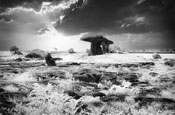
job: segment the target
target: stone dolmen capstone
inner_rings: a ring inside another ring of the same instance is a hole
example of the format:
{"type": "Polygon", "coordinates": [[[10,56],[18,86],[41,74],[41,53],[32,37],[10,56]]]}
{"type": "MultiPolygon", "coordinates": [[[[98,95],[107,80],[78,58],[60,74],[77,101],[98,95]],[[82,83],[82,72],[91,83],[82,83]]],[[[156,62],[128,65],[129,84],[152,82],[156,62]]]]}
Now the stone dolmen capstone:
{"type": "Polygon", "coordinates": [[[108,39],[103,37],[104,36],[96,36],[94,37],[85,37],[81,38],[82,41],[86,41],[91,43],[90,54],[93,55],[99,55],[107,53],[109,53],[109,45],[112,44],[113,44],[113,42],[109,40],[108,39]]]}

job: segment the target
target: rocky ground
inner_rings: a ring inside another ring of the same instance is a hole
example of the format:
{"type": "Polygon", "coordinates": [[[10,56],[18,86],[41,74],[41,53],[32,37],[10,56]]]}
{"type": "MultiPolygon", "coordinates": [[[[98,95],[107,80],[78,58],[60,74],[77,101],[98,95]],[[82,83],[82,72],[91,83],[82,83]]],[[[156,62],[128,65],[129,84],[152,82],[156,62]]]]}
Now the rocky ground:
{"type": "Polygon", "coordinates": [[[76,53],[72,54],[64,53],[60,54],[52,53],[55,58],[63,58],[60,60],[56,61],[57,66],[50,67],[46,66],[45,61],[41,59],[29,59],[22,56],[17,56],[3,51],[0,55],[0,114],[4,115],[8,114],[25,115],[60,115],[64,114],[73,115],[89,114],[100,115],[153,115],[174,115],[175,113],[175,54],[162,54],[160,59],[152,59],[151,54],[109,54],[98,56],[88,56],[82,53],[76,53]]]}

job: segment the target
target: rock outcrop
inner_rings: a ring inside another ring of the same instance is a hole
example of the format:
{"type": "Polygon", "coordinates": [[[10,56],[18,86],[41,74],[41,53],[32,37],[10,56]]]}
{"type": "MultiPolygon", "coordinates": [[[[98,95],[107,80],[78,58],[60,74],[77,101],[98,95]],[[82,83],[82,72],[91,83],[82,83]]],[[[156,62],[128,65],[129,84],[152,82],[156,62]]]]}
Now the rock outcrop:
{"type": "Polygon", "coordinates": [[[44,59],[45,55],[45,52],[41,50],[37,49],[35,50],[33,50],[24,57],[29,58],[35,58],[44,59]]]}

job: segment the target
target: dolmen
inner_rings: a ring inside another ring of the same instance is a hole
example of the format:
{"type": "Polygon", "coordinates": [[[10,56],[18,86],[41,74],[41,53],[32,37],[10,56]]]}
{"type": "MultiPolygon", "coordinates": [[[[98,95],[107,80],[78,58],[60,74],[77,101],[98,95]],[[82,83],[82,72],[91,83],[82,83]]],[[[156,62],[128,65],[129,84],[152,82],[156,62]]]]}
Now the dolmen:
{"type": "Polygon", "coordinates": [[[109,53],[109,45],[114,43],[112,42],[114,41],[107,40],[109,39],[102,37],[104,36],[95,36],[93,37],[84,37],[80,39],[83,41],[90,42],[91,43],[90,54],[93,55],[99,55],[107,53],[109,53]]]}

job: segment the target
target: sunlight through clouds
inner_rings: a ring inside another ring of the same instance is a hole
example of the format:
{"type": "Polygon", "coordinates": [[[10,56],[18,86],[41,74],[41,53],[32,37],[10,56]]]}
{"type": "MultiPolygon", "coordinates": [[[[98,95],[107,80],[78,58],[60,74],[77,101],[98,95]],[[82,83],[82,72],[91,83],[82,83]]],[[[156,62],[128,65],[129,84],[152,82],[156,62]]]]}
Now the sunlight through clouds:
{"type": "Polygon", "coordinates": [[[20,6],[14,7],[15,8],[10,8],[6,9],[6,12],[2,12],[0,15],[10,15],[16,12],[24,11],[27,12],[32,12],[36,14],[40,14],[41,15],[53,12],[57,10],[64,10],[70,8],[70,6],[73,4],[75,4],[79,1],[77,0],[69,0],[67,1],[62,1],[61,3],[57,4],[52,4],[52,2],[43,2],[39,11],[36,11],[36,10],[32,8],[28,8],[20,6]]]}
{"type": "MultiPolygon", "coordinates": [[[[64,10],[73,8],[75,9],[79,6],[75,5],[80,0],[61,0],[63,1],[51,2],[42,2],[41,6],[39,10],[34,9],[36,8],[22,6],[18,6],[11,8],[7,8],[5,12],[1,12],[0,15],[12,16],[15,17],[15,21],[17,21],[12,25],[8,25],[15,30],[11,31],[11,35],[14,38],[10,40],[16,45],[20,47],[24,47],[24,49],[32,49],[31,45],[33,48],[37,48],[45,50],[53,50],[53,48],[57,48],[57,49],[62,51],[66,51],[71,48],[73,48],[78,51],[86,51],[86,46],[90,46],[88,45],[82,46],[87,43],[82,42],[81,44],[80,37],[84,34],[79,34],[72,36],[67,36],[67,37],[57,30],[56,30],[54,25],[58,22],[61,24],[65,17],[64,10]],[[26,38],[25,40],[23,39],[26,38]]],[[[4,21],[2,18],[0,21],[4,21]]]]}
{"type": "Polygon", "coordinates": [[[82,33],[78,35],[70,36],[65,36],[61,33],[57,31],[54,27],[50,27],[50,28],[45,29],[42,33],[38,34],[38,38],[36,39],[41,39],[42,43],[42,46],[40,47],[44,47],[45,50],[54,50],[52,49],[56,48],[60,51],[66,51],[71,48],[75,49],[75,51],[86,51],[86,49],[89,49],[89,44],[80,40],[81,37],[85,34],[87,33],[82,33]]]}

